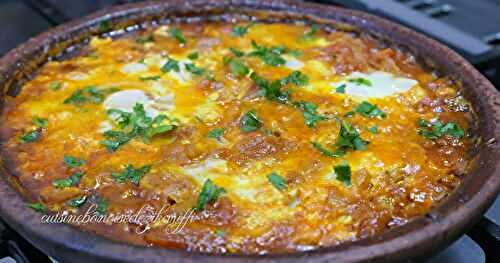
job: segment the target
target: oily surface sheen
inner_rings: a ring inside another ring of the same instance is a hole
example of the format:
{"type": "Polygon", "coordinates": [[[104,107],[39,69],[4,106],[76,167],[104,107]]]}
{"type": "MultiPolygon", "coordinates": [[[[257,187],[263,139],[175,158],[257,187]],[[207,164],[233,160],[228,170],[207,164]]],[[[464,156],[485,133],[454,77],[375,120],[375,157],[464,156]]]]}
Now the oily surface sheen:
{"type": "Polygon", "coordinates": [[[157,220],[146,226],[136,222],[113,224],[85,224],[81,227],[115,239],[143,245],[153,245],[216,253],[269,253],[312,249],[319,246],[328,246],[377,234],[427,212],[458,185],[468,163],[466,152],[471,148],[471,114],[455,83],[425,70],[411,56],[399,50],[383,46],[369,36],[327,31],[311,26],[279,24],[243,24],[202,24],[163,26],[118,39],[94,38],[79,56],[63,61],[48,62],[17,96],[6,98],[1,124],[2,154],[32,199],[34,209],[80,214],[95,205],[100,215],[135,213],[142,207],[146,214],[153,215],[163,207],[170,213],[182,214],[194,207],[194,220],[175,232],[166,220],[157,220]],[[121,132],[126,139],[119,142],[109,131],[121,132]]]}

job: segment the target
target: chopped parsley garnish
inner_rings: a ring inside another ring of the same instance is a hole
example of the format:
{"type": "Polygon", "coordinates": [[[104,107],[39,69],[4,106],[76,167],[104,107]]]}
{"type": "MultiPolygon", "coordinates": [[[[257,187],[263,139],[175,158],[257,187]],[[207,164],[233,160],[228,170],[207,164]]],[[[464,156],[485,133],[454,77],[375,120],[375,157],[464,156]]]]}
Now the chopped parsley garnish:
{"type": "Polygon", "coordinates": [[[131,164],[127,165],[122,173],[112,173],[112,176],[116,181],[120,183],[124,183],[127,181],[129,181],[135,184],[135,185],[139,185],[139,183],[142,177],[149,173],[151,169],[151,165],[146,165],[136,169],[131,165],[129,165],[131,164]]]}
{"type": "Polygon", "coordinates": [[[47,207],[43,204],[39,202],[37,203],[33,203],[27,204],[28,207],[36,211],[36,212],[43,213],[44,213],[48,211],[47,207]]]}
{"type": "Polygon", "coordinates": [[[25,143],[35,142],[36,141],[41,137],[41,133],[40,129],[35,129],[37,130],[30,131],[23,134],[20,138],[21,141],[25,143]]]}
{"type": "Polygon", "coordinates": [[[96,201],[96,212],[100,215],[105,215],[107,213],[108,205],[108,201],[101,197],[98,197],[96,201]]]}
{"type": "Polygon", "coordinates": [[[349,79],[348,82],[354,83],[358,85],[362,85],[371,87],[372,85],[371,81],[367,79],[363,78],[352,78],[354,79],[349,79]]]}
{"type": "Polygon", "coordinates": [[[301,41],[310,41],[314,39],[315,37],[315,35],[320,29],[319,25],[313,24],[311,27],[311,29],[304,33],[299,39],[301,41]]]}
{"type": "Polygon", "coordinates": [[[88,86],[84,88],[76,90],[76,91],[62,103],[66,104],[70,104],[81,105],[87,103],[99,104],[103,102],[106,95],[117,91],[119,90],[115,88],[105,89],[99,89],[95,86],[88,86]]]}
{"type": "Polygon", "coordinates": [[[75,168],[79,167],[85,164],[87,162],[83,159],[82,159],[66,155],[65,157],[64,155],[64,164],[68,166],[68,167],[75,168]]]}
{"type": "Polygon", "coordinates": [[[333,151],[326,148],[319,143],[315,142],[312,142],[312,146],[324,155],[330,157],[340,157],[344,155],[346,153],[343,151],[338,151],[340,150],[333,151]]]}
{"type": "Polygon", "coordinates": [[[257,115],[255,110],[251,110],[246,113],[242,116],[241,123],[240,127],[243,132],[250,132],[255,131],[262,127],[263,123],[262,122],[257,115]]]}
{"type": "Polygon", "coordinates": [[[211,130],[210,130],[207,135],[208,138],[211,138],[219,140],[223,137],[225,130],[224,128],[215,128],[211,130]]]}
{"type": "Polygon", "coordinates": [[[87,200],[87,196],[81,196],[69,200],[68,202],[67,200],[67,205],[69,205],[71,207],[78,208],[82,206],[87,200]]]}
{"type": "Polygon", "coordinates": [[[286,77],[282,79],[281,80],[282,85],[286,85],[290,83],[294,84],[297,86],[303,86],[307,85],[309,81],[309,77],[306,75],[299,71],[293,71],[286,77]]]}
{"type": "Polygon", "coordinates": [[[288,91],[282,91],[282,84],[281,80],[277,80],[270,82],[263,78],[259,76],[254,72],[250,75],[250,78],[256,83],[257,87],[259,87],[263,96],[272,101],[277,101],[283,103],[288,103],[289,101],[289,95],[290,95],[288,91]]]}
{"type": "Polygon", "coordinates": [[[147,76],[143,77],[140,77],[138,78],[142,81],[156,81],[160,79],[162,77],[160,76],[147,76]]]}
{"type": "Polygon", "coordinates": [[[218,228],[215,232],[215,236],[217,237],[221,237],[221,238],[225,236],[227,231],[219,229],[218,228]]]}
{"type": "Polygon", "coordinates": [[[369,128],[368,127],[368,131],[374,134],[377,134],[378,132],[378,126],[374,125],[376,126],[373,126],[369,128]]]}
{"type": "Polygon", "coordinates": [[[343,185],[350,186],[351,184],[351,169],[349,165],[350,164],[344,163],[346,164],[342,164],[334,166],[334,170],[336,175],[336,179],[345,184],[343,185]]]}
{"type": "Polygon", "coordinates": [[[34,130],[29,131],[20,136],[20,140],[24,143],[29,143],[34,142],[40,139],[42,134],[42,128],[46,128],[48,125],[48,120],[44,118],[36,117],[35,115],[32,120],[33,124],[37,126],[34,130]]]}
{"type": "Polygon", "coordinates": [[[203,74],[205,70],[196,66],[192,63],[185,63],[184,65],[186,70],[193,74],[197,75],[201,75],[203,74]]]}
{"type": "Polygon", "coordinates": [[[364,150],[369,142],[362,139],[359,135],[358,131],[353,127],[345,120],[341,120],[341,126],[339,135],[335,144],[336,148],[334,151],[328,149],[324,147],[320,144],[316,142],[312,142],[313,146],[324,155],[331,157],[338,157],[342,156],[346,154],[347,150],[351,149],[354,150],[364,150]]]}
{"type": "Polygon", "coordinates": [[[362,139],[359,135],[358,131],[347,122],[343,120],[341,122],[341,127],[339,136],[337,140],[336,145],[337,146],[339,150],[344,151],[348,149],[359,150],[364,150],[369,142],[362,139]]]}
{"type": "Polygon", "coordinates": [[[375,105],[372,104],[366,101],[364,101],[360,104],[359,104],[355,110],[355,112],[359,113],[365,117],[378,117],[385,118],[386,116],[386,114],[375,105]]]}
{"type": "Polygon", "coordinates": [[[336,88],[336,93],[345,93],[345,90],[346,86],[347,85],[343,84],[341,85],[336,88]]]}
{"type": "Polygon", "coordinates": [[[170,58],[169,58],[167,62],[161,67],[161,71],[165,73],[167,73],[171,71],[179,72],[180,70],[179,62],[177,60],[170,58]]]}
{"type": "Polygon", "coordinates": [[[213,183],[210,179],[207,179],[204,183],[202,187],[201,191],[198,197],[197,203],[194,208],[195,211],[199,211],[203,210],[208,203],[211,203],[216,201],[220,195],[226,192],[224,188],[219,187],[213,183]]]}
{"type": "Polygon", "coordinates": [[[418,121],[419,126],[418,133],[422,136],[428,139],[433,139],[431,140],[437,139],[445,135],[449,135],[453,137],[459,139],[466,135],[465,134],[464,130],[455,123],[451,122],[444,124],[439,120],[432,122],[427,121],[422,119],[418,121]]]}
{"type": "Polygon", "coordinates": [[[33,116],[33,120],[32,120],[35,125],[41,128],[46,128],[48,125],[48,119],[35,116],[34,118],[33,116]]]}
{"type": "Polygon", "coordinates": [[[188,54],[187,58],[191,60],[195,60],[198,59],[199,55],[199,54],[198,52],[194,52],[189,54],[188,54]]]}
{"type": "Polygon", "coordinates": [[[258,57],[266,64],[273,66],[279,66],[283,65],[287,62],[286,61],[282,56],[286,51],[285,47],[276,46],[272,47],[267,47],[258,45],[253,39],[252,41],[252,45],[254,49],[253,51],[249,53],[249,56],[254,56],[258,57]]]}
{"type": "Polygon", "coordinates": [[[121,131],[107,131],[103,134],[106,139],[102,141],[101,140],[101,144],[105,146],[109,151],[113,152],[117,150],[117,149],[130,141],[134,136],[132,136],[121,131]]]}
{"type": "Polygon", "coordinates": [[[53,181],[53,186],[60,189],[69,187],[73,186],[77,186],[80,182],[81,179],[84,174],[80,172],[75,172],[69,177],[65,179],[58,179],[53,181]]]}
{"type": "Polygon", "coordinates": [[[296,49],[292,50],[290,50],[286,53],[291,56],[298,57],[303,55],[303,51],[296,49]]]}
{"type": "Polygon", "coordinates": [[[109,31],[111,29],[111,25],[109,20],[104,20],[99,23],[99,30],[102,31],[109,31]]]}
{"type": "Polygon", "coordinates": [[[146,36],[141,36],[136,39],[136,42],[140,44],[151,43],[149,42],[154,42],[154,38],[153,34],[150,34],[146,36]]]}
{"type": "Polygon", "coordinates": [[[169,31],[171,37],[172,37],[178,41],[179,43],[184,44],[186,43],[186,40],[181,30],[177,28],[171,28],[169,31]]]}
{"type": "Polygon", "coordinates": [[[231,58],[228,63],[230,69],[233,75],[234,75],[237,77],[243,77],[247,75],[250,71],[248,67],[246,66],[244,62],[238,59],[231,58]]]}
{"type": "Polygon", "coordinates": [[[62,87],[62,83],[57,81],[53,81],[55,82],[51,82],[48,86],[48,88],[54,91],[58,90],[62,87]]]}
{"type": "Polygon", "coordinates": [[[307,126],[312,128],[316,127],[316,122],[324,120],[328,119],[327,118],[317,113],[317,107],[314,103],[303,101],[298,101],[300,102],[295,102],[294,104],[303,111],[304,121],[307,126]]]}
{"type": "Polygon", "coordinates": [[[114,114],[118,115],[115,120],[123,130],[121,131],[108,131],[103,134],[106,139],[100,142],[110,151],[115,151],[120,147],[136,137],[141,137],[144,141],[148,141],[156,135],[162,134],[172,130],[177,126],[170,124],[164,124],[164,120],[175,121],[162,114],[152,118],[147,116],[143,105],[138,103],[134,107],[132,113],[114,109],[108,110],[108,114],[114,114]]]}
{"type": "Polygon", "coordinates": [[[280,191],[284,190],[286,187],[286,183],[283,177],[282,177],[278,174],[275,172],[270,173],[272,174],[267,175],[267,177],[269,181],[274,187],[280,191]]]}
{"type": "Polygon", "coordinates": [[[241,51],[231,47],[228,49],[237,57],[241,57],[245,55],[245,53],[241,51]]]}
{"type": "Polygon", "coordinates": [[[233,27],[232,31],[232,35],[239,37],[244,36],[248,31],[250,27],[254,25],[253,23],[249,23],[248,25],[244,26],[239,26],[237,25],[233,27]]]}

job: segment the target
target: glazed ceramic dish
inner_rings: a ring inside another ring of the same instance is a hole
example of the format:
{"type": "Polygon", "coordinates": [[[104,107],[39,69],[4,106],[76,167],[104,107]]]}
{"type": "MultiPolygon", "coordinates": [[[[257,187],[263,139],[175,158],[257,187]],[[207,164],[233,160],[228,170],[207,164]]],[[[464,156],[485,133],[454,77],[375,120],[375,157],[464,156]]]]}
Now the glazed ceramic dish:
{"type": "Polygon", "coordinates": [[[498,192],[497,160],[498,156],[498,91],[457,54],[425,37],[378,18],[342,9],[289,2],[203,1],[186,3],[168,1],[117,7],[56,29],[37,37],[2,58],[3,83],[1,140],[3,169],[1,215],[38,247],[57,259],[77,261],[93,260],[158,261],[167,256],[179,261],[213,260],[218,261],[274,260],[325,261],[405,260],[422,258],[452,241],[486,209],[498,192]],[[78,216],[93,213],[98,222],[80,223],[66,218],[67,223],[47,224],[57,215],[78,216]],[[188,216],[189,222],[168,220],[188,216]],[[146,217],[129,219],[138,212],[146,217]]]}

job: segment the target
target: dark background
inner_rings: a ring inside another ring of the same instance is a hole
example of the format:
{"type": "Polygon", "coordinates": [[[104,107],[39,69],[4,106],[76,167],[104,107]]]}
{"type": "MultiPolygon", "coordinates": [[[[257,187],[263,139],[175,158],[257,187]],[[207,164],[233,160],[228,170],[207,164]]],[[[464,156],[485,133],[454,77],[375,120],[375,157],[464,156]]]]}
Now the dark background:
{"type": "MultiPolygon", "coordinates": [[[[379,15],[409,26],[442,42],[456,50],[472,63],[499,88],[500,86],[500,0],[317,0],[311,2],[320,2],[358,9],[379,15]]],[[[134,2],[138,0],[0,0],[0,56],[33,36],[61,23],[80,17],[107,6],[134,2]]],[[[465,236],[434,258],[429,262],[485,262],[485,256],[481,248],[468,237],[465,236]]],[[[500,198],[486,215],[493,222],[500,223],[500,198]]]]}

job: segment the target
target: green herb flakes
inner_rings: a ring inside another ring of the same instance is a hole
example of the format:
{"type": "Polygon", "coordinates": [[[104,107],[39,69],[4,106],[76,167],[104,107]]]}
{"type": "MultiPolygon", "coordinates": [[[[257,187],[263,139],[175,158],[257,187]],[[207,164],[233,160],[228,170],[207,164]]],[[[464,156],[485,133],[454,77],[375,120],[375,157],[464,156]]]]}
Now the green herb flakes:
{"type": "Polygon", "coordinates": [[[326,117],[321,115],[317,113],[317,106],[313,103],[304,101],[300,101],[294,103],[296,107],[300,108],[303,112],[304,120],[305,124],[309,127],[312,128],[316,127],[316,122],[321,121],[328,119],[326,117]]]}
{"type": "Polygon", "coordinates": [[[80,172],[75,172],[69,177],[65,179],[60,179],[54,180],[52,184],[53,184],[54,187],[61,189],[69,187],[76,186],[80,183],[80,181],[84,174],[80,172]]]}
{"type": "Polygon", "coordinates": [[[348,82],[353,83],[360,86],[364,85],[365,86],[371,87],[372,85],[371,81],[367,79],[363,78],[352,78],[354,79],[349,79],[348,82]]]}
{"type": "Polygon", "coordinates": [[[48,86],[49,89],[55,91],[59,90],[62,86],[62,83],[57,81],[53,81],[55,82],[51,82],[48,86]]]}
{"type": "Polygon", "coordinates": [[[186,40],[181,30],[177,28],[171,28],[169,31],[170,36],[177,40],[180,44],[185,44],[186,42],[186,40]]]}
{"type": "Polygon", "coordinates": [[[346,164],[342,164],[334,166],[334,170],[336,175],[336,179],[345,184],[343,185],[350,186],[351,184],[351,169],[349,165],[350,164],[344,163],[346,164]]]}
{"type": "Polygon", "coordinates": [[[385,113],[376,106],[366,101],[364,101],[360,104],[359,104],[355,110],[355,112],[360,113],[362,116],[367,117],[379,117],[384,118],[386,117],[386,113],[385,113]]]}
{"type": "Polygon", "coordinates": [[[251,110],[246,113],[242,116],[241,123],[240,127],[243,132],[250,132],[255,131],[262,127],[263,123],[262,122],[257,115],[255,110],[251,110]]]}
{"type": "Polygon", "coordinates": [[[215,128],[211,130],[210,130],[207,135],[208,138],[212,138],[218,140],[219,140],[223,137],[225,130],[226,129],[220,128],[215,128]]]}
{"type": "Polygon", "coordinates": [[[44,213],[48,212],[48,211],[47,207],[43,204],[39,202],[37,203],[33,203],[27,204],[27,206],[35,211],[40,213],[44,213]]]}
{"type": "Polygon", "coordinates": [[[218,199],[220,195],[226,192],[224,188],[219,187],[213,183],[210,179],[207,179],[204,183],[203,185],[196,204],[194,208],[195,211],[199,211],[203,210],[208,203],[210,203],[214,202],[218,199]]]}
{"type": "Polygon", "coordinates": [[[280,191],[284,190],[286,187],[286,183],[283,177],[282,177],[278,174],[275,172],[270,173],[272,174],[267,175],[267,177],[269,181],[274,187],[280,191]]]}
{"type": "Polygon", "coordinates": [[[119,173],[112,173],[112,177],[118,182],[120,183],[124,183],[127,181],[129,181],[136,185],[139,185],[139,183],[142,177],[149,173],[151,169],[151,165],[146,165],[136,169],[132,165],[128,164],[125,168],[123,172],[119,173]]]}
{"type": "Polygon", "coordinates": [[[177,60],[170,58],[169,58],[167,62],[161,67],[161,71],[165,73],[167,73],[171,71],[180,72],[180,68],[179,63],[177,60]]]}
{"type": "Polygon", "coordinates": [[[67,201],[67,205],[74,208],[78,208],[82,206],[87,200],[87,196],[82,196],[78,197],[71,199],[67,201]]]}
{"type": "Polygon", "coordinates": [[[434,140],[440,138],[445,135],[448,135],[455,138],[459,139],[465,136],[465,131],[456,124],[452,122],[449,122],[445,124],[438,120],[431,122],[421,119],[418,122],[419,126],[418,133],[422,136],[428,139],[434,140]]]}
{"type": "Polygon", "coordinates": [[[237,25],[233,27],[232,31],[232,35],[238,37],[244,36],[244,35],[248,33],[249,28],[254,25],[253,23],[249,23],[249,24],[245,26],[241,26],[237,25]]]}
{"type": "Polygon", "coordinates": [[[78,158],[66,155],[64,157],[64,164],[69,167],[74,168],[80,167],[81,166],[85,164],[86,162],[85,160],[78,158]]]}

